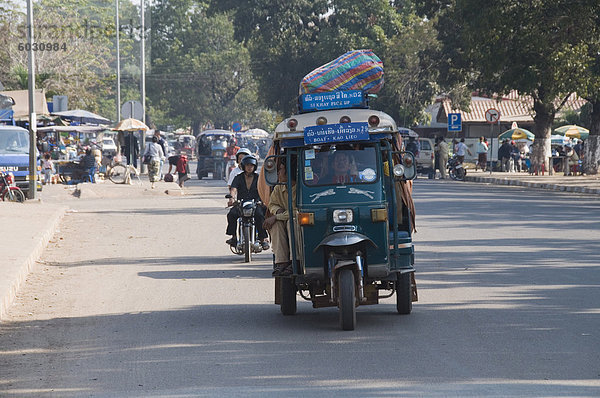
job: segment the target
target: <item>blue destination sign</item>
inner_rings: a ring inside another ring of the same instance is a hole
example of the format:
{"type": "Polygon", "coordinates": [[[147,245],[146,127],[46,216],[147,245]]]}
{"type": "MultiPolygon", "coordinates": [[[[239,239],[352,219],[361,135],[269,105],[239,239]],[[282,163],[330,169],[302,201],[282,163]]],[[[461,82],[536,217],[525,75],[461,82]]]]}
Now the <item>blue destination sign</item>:
{"type": "Polygon", "coordinates": [[[302,103],[302,110],[315,110],[336,109],[352,107],[359,105],[363,105],[363,92],[360,90],[351,90],[347,91],[338,91],[309,94],[303,94],[301,99],[302,103]]]}
{"type": "Polygon", "coordinates": [[[364,122],[358,122],[354,123],[332,124],[325,125],[311,126],[304,128],[304,141],[306,145],[315,144],[322,144],[332,142],[360,141],[369,139],[368,123],[364,122]]]}

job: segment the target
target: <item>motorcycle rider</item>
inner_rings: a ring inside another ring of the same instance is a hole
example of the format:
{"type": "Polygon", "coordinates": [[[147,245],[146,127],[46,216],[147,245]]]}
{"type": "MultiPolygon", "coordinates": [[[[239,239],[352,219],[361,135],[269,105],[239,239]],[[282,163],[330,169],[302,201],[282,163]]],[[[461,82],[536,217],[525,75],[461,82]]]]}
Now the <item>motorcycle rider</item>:
{"type": "MultiPolygon", "coordinates": [[[[225,234],[233,236],[225,242],[232,246],[237,246],[237,241],[236,232],[237,220],[241,215],[238,207],[233,205],[236,200],[240,201],[253,199],[257,202],[261,200],[259,195],[257,186],[258,180],[258,173],[256,172],[258,163],[255,157],[248,155],[243,158],[241,162],[243,172],[234,178],[231,185],[230,190],[231,197],[228,202],[228,206],[232,206],[227,216],[228,226],[225,234]]],[[[257,205],[254,216],[255,224],[259,239],[263,250],[269,249],[269,244],[267,240],[267,233],[263,226],[265,215],[264,205],[257,205]]]]}
{"type": "Polygon", "coordinates": [[[230,172],[227,184],[228,188],[230,188],[234,178],[239,174],[244,172],[243,171],[241,161],[246,156],[251,155],[250,149],[246,148],[241,148],[237,151],[236,155],[236,159],[238,166],[230,172]]]}

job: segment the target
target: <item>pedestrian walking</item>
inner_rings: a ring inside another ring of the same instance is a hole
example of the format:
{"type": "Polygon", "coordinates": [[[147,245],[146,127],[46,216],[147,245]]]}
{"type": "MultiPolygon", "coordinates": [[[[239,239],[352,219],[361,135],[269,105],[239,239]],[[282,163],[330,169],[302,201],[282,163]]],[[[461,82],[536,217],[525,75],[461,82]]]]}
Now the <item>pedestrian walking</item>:
{"type": "Polygon", "coordinates": [[[167,150],[166,149],[167,145],[165,140],[161,137],[160,130],[155,130],[154,133],[154,137],[156,137],[158,141],[157,142],[161,147],[163,151],[163,158],[161,158],[159,168],[159,180],[163,180],[163,172],[164,158],[167,154],[167,150]]]}
{"type": "Polygon", "coordinates": [[[53,162],[49,153],[45,153],[42,161],[42,165],[44,176],[44,185],[46,184],[50,184],[52,180],[54,167],[53,162]]]}
{"type": "Polygon", "coordinates": [[[181,189],[182,187],[183,189],[185,181],[189,180],[190,178],[188,175],[188,160],[187,155],[183,152],[182,152],[179,157],[178,161],[177,162],[176,170],[178,173],[178,183],[181,189]]]}
{"type": "Polygon", "coordinates": [[[158,138],[154,135],[151,142],[147,143],[144,153],[143,157],[144,163],[148,165],[148,174],[152,189],[156,188],[154,183],[160,180],[160,163],[164,158],[164,153],[161,146],[158,143],[158,138]]]}

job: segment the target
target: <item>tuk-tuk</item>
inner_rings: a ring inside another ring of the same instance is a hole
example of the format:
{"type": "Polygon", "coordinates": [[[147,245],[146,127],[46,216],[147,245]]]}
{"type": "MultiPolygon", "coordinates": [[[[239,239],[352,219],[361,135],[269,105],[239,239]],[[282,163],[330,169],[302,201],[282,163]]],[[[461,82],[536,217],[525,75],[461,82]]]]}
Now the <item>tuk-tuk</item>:
{"type": "Polygon", "coordinates": [[[198,135],[197,140],[197,172],[198,180],[208,176],[208,173],[212,173],[213,179],[223,179],[225,175],[225,169],[227,160],[224,156],[230,138],[234,137],[234,133],[226,130],[206,130],[198,135]]]}
{"type": "Polygon", "coordinates": [[[189,159],[193,159],[196,155],[196,137],[192,135],[187,134],[183,134],[178,137],[176,144],[176,150],[181,153],[185,153],[189,159]]]}
{"type": "MultiPolygon", "coordinates": [[[[379,299],[391,297],[395,292],[397,313],[409,315],[417,298],[414,274],[414,251],[412,241],[413,224],[411,184],[417,173],[412,153],[401,151],[401,140],[396,123],[385,113],[368,109],[366,93],[342,92],[341,97],[348,95],[360,96],[360,100],[351,107],[338,109],[329,109],[325,106],[312,110],[301,109],[299,114],[287,118],[277,126],[274,136],[274,155],[267,157],[263,166],[266,183],[272,186],[278,184],[277,175],[278,163],[299,164],[296,169],[287,168],[287,192],[292,192],[292,180],[296,186],[296,198],[289,194],[288,209],[295,209],[289,223],[292,275],[275,278],[275,300],[284,315],[294,315],[297,308],[297,292],[304,299],[312,302],[313,308],[338,306],[341,329],[354,330],[356,323],[356,306],[378,304],[379,299]]],[[[310,94],[310,101],[316,101],[330,93],[310,94]]]]}

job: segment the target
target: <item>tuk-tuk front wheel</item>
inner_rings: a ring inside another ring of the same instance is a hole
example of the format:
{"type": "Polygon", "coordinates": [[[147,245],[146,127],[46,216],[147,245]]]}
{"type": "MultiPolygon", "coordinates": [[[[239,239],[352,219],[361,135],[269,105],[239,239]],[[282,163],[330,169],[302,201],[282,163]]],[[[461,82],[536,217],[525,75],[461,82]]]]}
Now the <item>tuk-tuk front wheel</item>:
{"type": "Polygon", "coordinates": [[[356,325],[356,300],[354,272],[350,269],[344,269],[339,272],[338,286],[339,292],[339,313],[340,325],[343,330],[354,330],[356,325]]]}
{"type": "Polygon", "coordinates": [[[412,309],[412,292],[411,273],[397,273],[396,291],[397,311],[400,314],[410,314],[412,309]]]}
{"type": "Polygon", "coordinates": [[[297,303],[296,286],[292,278],[288,277],[279,277],[280,283],[280,310],[283,315],[292,315],[296,314],[297,308],[297,303]]]}

